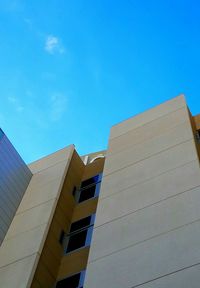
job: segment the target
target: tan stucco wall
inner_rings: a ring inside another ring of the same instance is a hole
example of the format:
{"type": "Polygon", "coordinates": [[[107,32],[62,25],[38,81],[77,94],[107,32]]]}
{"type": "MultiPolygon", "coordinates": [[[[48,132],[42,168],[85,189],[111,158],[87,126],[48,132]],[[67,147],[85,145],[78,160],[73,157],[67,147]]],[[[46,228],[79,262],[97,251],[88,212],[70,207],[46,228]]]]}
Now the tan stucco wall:
{"type": "Polygon", "coordinates": [[[59,242],[60,233],[63,229],[67,233],[72,222],[76,221],[96,212],[97,198],[93,199],[90,199],[79,204],[76,203],[72,193],[74,187],[80,187],[81,181],[89,178],[103,171],[104,159],[100,159],[91,164],[85,166],[76,151],[74,150],[65,178],[63,185],[49,229],[36,269],[33,279],[31,287],[32,288],[42,287],[49,288],[54,286],[57,280],[65,278],[86,268],[89,250],[89,247],[79,249],[68,254],[64,254],[64,248],[59,242]]]}
{"type": "Polygon", "coordinates": [[[96,219],[86,276],[85,288],[94,288],[107,287],[111,288],[150,287],[161,288],[174,287],[178,288],[189,287],[198,288],[200,280],[200,265],[196,266],[200,261],[199,243],[200,237],[200,214],[199,210],[200,194],[200,175],[199,162],[188,110],[183,96],[179,96],[146,112],[129,119],[113,127],[111,133],[107,154],[98,206],[96,219]]]}
{"type": "Polygon", "coordinates": [[[198,129],[200,129],[200,114],[197,115],[193,117],[195,122],[197,130],[198,129]]]}
{"type": "Polygon", "coordinates": [[[89,247],[84,247],[86,248],[79,249],[62,257],[60,268],[58,274],[58,279],[62,279],[72,275],[81,271],[85,269],[87,264],[88,257],[89,251],[89,247]]]}
{"type": "Polygon", "coordinates": [[[52,287],[55,285],[61,261],[63,254],[63,247],[59,241],[61,233],[61,231],[68,232],[71,222],[73,212],[75,205],[75,201],[72,193],[74,186],[80,185],[81,180],[84,169],[84,164],[74,149],[71,159],[70,164],[68,168],[62,188],[50,226],[43,248],[32,283],[31,288],[35,287],[37,284],[40,287],[52,287]]]}
{"type": "Polygon", "coordinates": [[[73,145],[68,147],[41,159],[28,166],[33,174],[33,176],[26,191],[19,207],[4,240],[0,249],[0,287],[5,288],[21,288],[30,287],[35,270],[41,254],[51,221],[53,217],[63,184],[74,149],[73,145]]]}
{"type": "MultiPolygon", "coordinates": [[[[71,252],[67,254],[63,254],[60,265],[58,273],[58,280],[65,278],[81,271],[82,270],[86,269],[89,251],[89,247],[84,247],[77,250],[71,252]]],[[[71,219],[71,223],[77,221],[90,215],[96,212],[97,202],[98,204],[98,197],[96,197],[77,204],[75,205],[71,219]]],[[[82,181],[92,177],[100,173],[102,173],[105,159],[102,158],[97,160],[90,164],[86,165],[82,171],[81,180],[79,180],[79,185],[76,185],[76,187],[79,187],[82,181]]],[[[76,170],[80,170],[78,165],[76,163],[76,170]]]]}

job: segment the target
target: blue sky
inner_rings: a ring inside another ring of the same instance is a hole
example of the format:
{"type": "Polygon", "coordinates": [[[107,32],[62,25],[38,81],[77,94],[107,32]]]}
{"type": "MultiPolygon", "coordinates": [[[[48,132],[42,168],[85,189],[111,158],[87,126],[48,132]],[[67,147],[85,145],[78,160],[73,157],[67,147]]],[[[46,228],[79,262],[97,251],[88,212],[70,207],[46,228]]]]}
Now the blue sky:
{"type": "Polygon", "coordinates": [[[199,101],[200,85],[199,77],[200,63],[200,6],[199,1],[183,0],[156,1],[116,0],[78,0],[74,1],[62,0],[0,0],[0,33],[1,37],[0,52],[0,125],[26,162],[30,162],[70,144],[74,143],[79,153],[84,154],[106,148],[110,127],[114,124],[150,108],[178,95],[184,93],[191,111],[194,115],[200,113],[199,101]]]}

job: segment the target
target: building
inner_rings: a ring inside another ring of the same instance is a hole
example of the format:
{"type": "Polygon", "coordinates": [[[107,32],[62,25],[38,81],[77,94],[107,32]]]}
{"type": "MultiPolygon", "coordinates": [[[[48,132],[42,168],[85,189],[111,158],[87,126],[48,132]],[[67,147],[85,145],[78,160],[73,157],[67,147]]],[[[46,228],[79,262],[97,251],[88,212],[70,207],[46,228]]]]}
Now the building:
{"type": "Polygon", "coordinates": [[[25,191],[29,183],[32,176],[31,172],[19,155],[15,149],[1,129],[0,130],[0,245],[4,238],[14,216],[16,212],[17,208],[21,201],[25,191]]]}
{"type": "Polygon", "coordinates": [[[199,165],[200,115],[192,116],[187,107],[184,97],[181,95],[152,109],[120,123],[112,127],[107,151],[102,151],[80,157],[72,145],[30,164],[27,167],[2,132],[0,138],[0,152],[4,151],[5,157],[0,158],[2,175],[9,175],[0,179],[0,189],[4,188],[4,193],[0,193],[1,215],[1,234],[0,261],[0,287],[5,288],[73,287],[96,288],[166,288],[170,287],[181,288],[200,288],[200,169],[199,165]],[[16,159],[17,164],[12,166],[12,156],[16,159]],[[6,159],[10,159],[10,166],[6,164],[6,159]],[[24,183],[18,191],[18,184],[24,183]],[[12,151],[10,154],[7,144],[12,151]],[[17,203],[14,207],[11,203],[17,203]],[[19,170],[16,166],[24,169],[19,170]]]}

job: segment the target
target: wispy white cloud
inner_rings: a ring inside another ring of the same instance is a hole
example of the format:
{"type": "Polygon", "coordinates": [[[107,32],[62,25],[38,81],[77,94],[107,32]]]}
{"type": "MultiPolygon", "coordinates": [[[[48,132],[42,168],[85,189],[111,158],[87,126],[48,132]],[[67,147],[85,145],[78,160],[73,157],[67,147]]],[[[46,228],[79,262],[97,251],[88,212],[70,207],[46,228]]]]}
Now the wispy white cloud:
{"type": "Polygon", "coordinates": [[[44,46],[45,51],[49,53],[49,54],[53,54],[58,53],[63,54],[65,51],[65,49],[63,45],[61,40],[57,37],[52,35],[48,35],[45,42],[45,48],[44,46]]]}
{"type": "Polygon", "coordinates": [[[51,121],[55,122],[60,120],[64,114],[66,112],[68,99],[67,98],[64,94],[60,93],[55,93],[51,96],[50,101],[50,117],[51,121]]]}
{"type": "Polygon", "coordinates": [[[21,112],[25,109],[24,108],[20,103],[19,99],[18,98],[13,96],[10,96],[9,95],[8,100],[13,106],[16,111],[20,113],[21,112]]]}

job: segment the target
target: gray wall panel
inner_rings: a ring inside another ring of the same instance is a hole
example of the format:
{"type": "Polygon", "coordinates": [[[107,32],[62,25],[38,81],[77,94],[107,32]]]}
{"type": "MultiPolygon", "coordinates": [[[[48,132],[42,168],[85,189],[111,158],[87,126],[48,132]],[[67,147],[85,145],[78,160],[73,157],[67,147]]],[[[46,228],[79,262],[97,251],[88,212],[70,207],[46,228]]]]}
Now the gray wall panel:
{"type": "Polygon", "coordinates": [[[32,173],[19,155],[4,133],[0,130],[0,244],[1,244],[10,225],[14,216],[23,196],[32,176],[32,173]]]}

